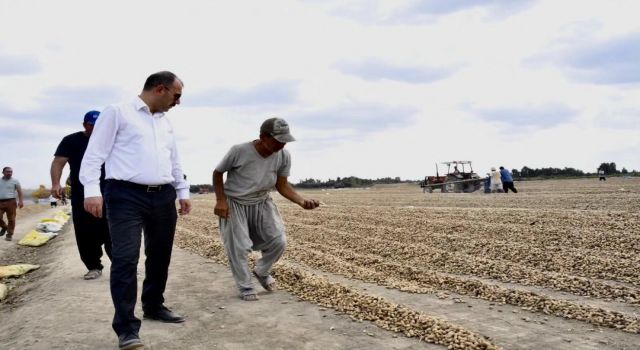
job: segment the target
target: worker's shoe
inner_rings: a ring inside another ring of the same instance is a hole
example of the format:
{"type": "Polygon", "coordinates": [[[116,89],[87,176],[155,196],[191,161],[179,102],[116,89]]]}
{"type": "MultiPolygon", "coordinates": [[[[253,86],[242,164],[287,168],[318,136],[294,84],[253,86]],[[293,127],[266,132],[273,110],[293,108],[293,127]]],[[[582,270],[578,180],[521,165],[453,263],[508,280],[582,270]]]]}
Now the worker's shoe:
{"type": "Polygon", "coordinates": [[[13,234],[8,233],[7,235],[6,233],[5,240],[8,241],[12,241],[12,238],[13,234]]]}
{"type": "Polygon", "coordinates": [[[139,349],[144,348],[144,344],[141,340],[137,334],[126,333],[119,335],[119,340],[118,344],[120,350],[126,350],[139,349]]]}
{"type": "Polygon", "coordinates": [[[2,228],[1,230],[0,228],[0,237],[4,235],[7,231],[7,230],[6,228],[2,228]]]}
{"type": "Polygon", "coordinates": [[[102,273],[102,271],[98,269],[91,269],[93,270],[89,270],[84,276],[84,279],[87,280],[91,280],[96,279],[100,277],[102,273]]]}
{"type": "Polygon", "coordinates": [[[185,318],[173,312],[164,306],[160,306],[157,310],[149,311],[144,311],[143,315],[144,319],[148,319],[155,320],[167,323],[181,323],[185,321],[185,318]]]}

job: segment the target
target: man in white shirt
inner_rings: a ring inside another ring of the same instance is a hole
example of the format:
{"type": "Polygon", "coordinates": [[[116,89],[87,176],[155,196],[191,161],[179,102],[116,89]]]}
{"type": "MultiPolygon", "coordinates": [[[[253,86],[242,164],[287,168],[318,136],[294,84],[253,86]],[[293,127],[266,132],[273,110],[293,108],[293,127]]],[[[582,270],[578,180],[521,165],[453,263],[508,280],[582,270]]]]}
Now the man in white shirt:
{"type": "Polygon", "coordinates": [[[182,81],[171,72],[164,71],[153,74],[147,78],[141,94],[131,102],[108,106],[102,112],[97,121],[82,161],[79,178],[84,186],[85,196],[84,209],[95,216],[101,218],[103,202],[100,189],[100,167],[105,162],[106,182],[104,193],[104,203],[112,241],[112,261],[110,283],[115,312],[112,326],[118,336],[120,349],[133,349],[145,347],[139,336],[141,322],[134,314],[137,295],[137,267],[141,242],[141,232],[144,231],[145,247],[145,276],[141,298],[144,318],[173,323],[184,322],[184,318],[165,307],[163,294],[166,284],[177,218],[175,202],[177,196],[180,206],[179,214],[189,214],[191,207],[189,196],[189,186],[184,178],[177,151],[173,129],[165,113],[180,102],[183,86],[182,81]]]}
{"type": "Polygon", "coordinates": [[[499,192],[503,192],[502,185],[501,176],[501,172],[497,171],[495,167],[491,167],[491,191],[492,193],[499,192]]]}
{"type": "Polygon", "coordinates": [[[598,172],[599,177],[599,181],[606,181],[605,171],[601,169],[598,172]]]}

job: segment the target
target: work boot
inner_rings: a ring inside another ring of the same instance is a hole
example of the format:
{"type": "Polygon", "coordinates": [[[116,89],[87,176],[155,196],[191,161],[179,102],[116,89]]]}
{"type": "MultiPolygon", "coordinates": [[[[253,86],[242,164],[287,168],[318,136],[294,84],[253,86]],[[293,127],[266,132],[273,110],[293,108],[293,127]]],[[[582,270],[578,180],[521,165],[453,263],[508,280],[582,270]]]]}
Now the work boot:
{"type": "Polygon", "coordinates": [[[120,350],[127,350],[144,348],[144,344],[141,340],[137,334],[123,334],[119,336],[119,340],[118,344],[120,350]]]}
{"type": "Polygon", "coordinates": [[[167,323],[181,323],[186,321],[184,317],[173,312],[166,307],[162,306],[155,310],[148,310],[143,312],[143,318],[148,319],[155,320],[167,323]]]}
{"type": "Polygon", "coordinates": [[[101,276],[102,272],[101,270],[97,269],[91,269],[93,270],[89,270],[84,276],[84,279],[87,280],[91,280],[96,279],[101,276]]]}
{"type": "Polygon", "coordinates": [[[4,235],[5,234],[7,230],[6,228],[2,228],[0,231],[0,237],[4,235]]]}
{"type": "Polygon", "coordinates": [[[7,233],[5,237],[5,240],[8,241],[12,241],[12,238],[13,234],[9,233],[7,233]]]}

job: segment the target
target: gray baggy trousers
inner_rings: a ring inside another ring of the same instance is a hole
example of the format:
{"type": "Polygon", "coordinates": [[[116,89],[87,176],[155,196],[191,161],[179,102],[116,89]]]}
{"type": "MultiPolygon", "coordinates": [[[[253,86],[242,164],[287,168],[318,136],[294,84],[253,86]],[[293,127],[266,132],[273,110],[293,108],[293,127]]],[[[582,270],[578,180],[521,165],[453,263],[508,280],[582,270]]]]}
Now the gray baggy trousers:
{"type": "Polygon", "coordinates": [[[229,212],[229,219],[219,218],[219,224],[221,237],[224,244],[233,276],[242,296],[256,293],[251,280],[251,271],[248,264],[248,254],[253,250],[262,252],[262,256],[256,263],[254,271],[260,276],[266,277],[270,274],[273,264],[278,261],[284,252],[286,245],[286,237],[283,222],[276,206],[270,197],[257,204],[245,205],[228,198],[229,212]]]}

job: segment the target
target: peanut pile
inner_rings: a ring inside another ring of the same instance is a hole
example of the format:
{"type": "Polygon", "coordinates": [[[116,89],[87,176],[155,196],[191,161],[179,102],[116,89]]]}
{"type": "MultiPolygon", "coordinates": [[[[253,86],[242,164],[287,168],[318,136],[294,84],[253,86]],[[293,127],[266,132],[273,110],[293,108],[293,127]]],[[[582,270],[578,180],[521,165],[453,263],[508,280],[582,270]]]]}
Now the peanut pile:
{"type": "MultiPolygon", "coordinates": [[[[273,271],[280,286],[301,298],[346,313],[355,319],[372,321],[380,327],[454,349],[494,349],[500,347],[482,335],[438,318],[328,280],[312,271],[331,273],[412,293],[435,294],[452,293],[486,301],[514,305],[527,310],[633,333],[640,332],[640,179],[611,179],[605,184],[589,179],[577,180],[516,182],[519,194],[465,194],[441,193],[423,194],[418,186],[405,184],[356,189],[302,192],[304,196],[318,199],[323,203],[317,210],[305,211],[277,195],[273,195],[286,224],[289,243],[285,255],[273,271]],[[562,293],[588,298],[598,303],[577,302],[574,298],[562,298],[562,293]],[[608,308],[609,304],[623,305],[623,310],[608,308]]],[[[198,254],[222,263],[227,260],[219,235],[217,219],[213,214],[215,199],[212,194],[196,197],[192,214],[181,219],[176,234],[177,244],[198,254]]]]}

